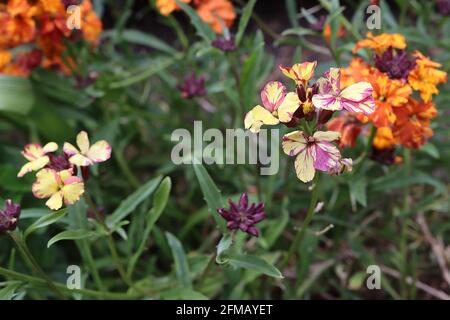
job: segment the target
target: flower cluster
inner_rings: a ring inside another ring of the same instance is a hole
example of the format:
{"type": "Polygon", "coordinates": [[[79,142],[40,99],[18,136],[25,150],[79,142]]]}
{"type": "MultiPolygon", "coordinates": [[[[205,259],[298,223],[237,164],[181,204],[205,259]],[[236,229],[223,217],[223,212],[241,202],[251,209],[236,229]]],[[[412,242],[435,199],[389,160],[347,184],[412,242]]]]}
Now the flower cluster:
{"type": "Polygon", "coordinates": [[[295,92],[286,92],[286,87],[278,81],[270,81],[261,92],[261,98],[263,106],[258,105],[246,114],[244,121],[245,127],[255,133],[259,132],[262,125],[274,125],[282,123],[289,127],[298,127],[302,130],[291,132],[283,137],[283,150],[287,155],[295,157],[295,167],[298,178],[304,182],[309,182],[314,178],[316,169],[332,175],[340,174],[351,169],[352,163],[351,159],[342,158],[340,151],[333,142],[337,141],[340,137],[340,133],[333,131],[320,131],[319,129],[329,121],[335,111],[345,110],[349,112],[370,116],[375,108],[372,86],[367,82],[358,82],[341,89],[341,71],[337,68],[332,68],[321,77],[313,85],[309,83],[313,77],[317,62],[305,62],[291,67],[280,67],[283,74],[295,81],[295,92]]]}
{"type": "Polygon", "coordinates": [[[419,148],[434,134],[430,126],[431,120],[437,116],[437,110],[432,101],[433,95],[438,94],[437,84],[447,82],[447,73],[438,69],[442,66],[417,51],[411,53],[406,50],[407,45],[404,37],[399,34],[382,34],[376,37],[369,32],[366,39],[359,41],[354,48],[353,54],[362,48],[369,48],[372,52],[372,62],[368,63],[360,58],[353,58],[349,66],[343,70],[343,83],[349,85],[359,81],[367,81],[373,85],[376,108],[372,115],[350,114],[342,115],[340,119],[334,119],[329,128],[336,128],[345,135],[345,140],[340,142],[344,146],[353,146],[364,124],[371,123],[376,127],[376,131],[373,142],[373,158],[381,159],[376,155],[384,149],[383,153],[392,157],[380,157],[385,159],[384,163],[393,163],[395,146],[399,144],[407,148],[419,148]]]}
{"type": "MultiPolygon", "coordinates": [[[[192,4],[196,10],[198,15],[205,23],[209,24],[216,33],[223,34],[223,26],[231,27],[236,17],[236,14],[232,2],[229,0],[179,0],[185,3],[192,4]]],[[[175,0],[156,0],[156,7],[162,15],[168,16],[174,11],[179,9],[179,8],[175,0]]]]}
{"type": "Polygon", "coordinates": [[[67,0],[39,0],[35,1],[21,0],[0,1],[0,74],[12,75],[26,77],[35,68],[39,66],[60,70],[68,75],[72,72],[70,67],[75,62],[69,57],[64,57],[66,46],[64,42],[68,40],[75,41],[81,38],[92,44],[97,43],[102,30],[102,23],[94,11],[90,0],[71,1],[67,0]],[[72,30],[67,26],[71,16],[71,12],[66,9],[71,5],[79,5],[80,21],[80,30],[72,30]]]}
{"type": "Polygon", "coordinates": [[[83,179],[87,179],[88,175],[87,167],[108,160],[111,156],[111,146],[104,140],[99,141],[91,146],[87,133],[83,131],[77,135],[77,148],[71,144],[66,142],[63,147],[63,155],[57,155],[53,154],[58,150],[58,145],[52,141],[44,146],[37,144],[32,144],[26,145],[22,154],[29,162],[24,165],[18,173],[19,178],[30,172],[37,171],[35,184],[33,184],[32,191],[35,197],[42,199],[50,198],[45,204],[52,210],[57,210],[61,208],[63,204],[70,205],[78,201],[83,194],[85,188],[83,179]],[[82,174],[82,178],[77,175],[79,167],[82,174]]]}

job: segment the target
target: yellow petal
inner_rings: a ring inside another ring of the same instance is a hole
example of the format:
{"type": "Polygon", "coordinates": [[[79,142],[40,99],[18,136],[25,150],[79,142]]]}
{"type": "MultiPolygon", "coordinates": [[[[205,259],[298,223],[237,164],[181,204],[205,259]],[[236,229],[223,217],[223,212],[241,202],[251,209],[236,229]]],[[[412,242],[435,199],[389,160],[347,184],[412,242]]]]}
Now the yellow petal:
{"type": "Polygon", "coordinates": [[[300,104],[300,101],[297,94],[292,92],[289,92],[285,97],[282,103],[278,109],[278,117],[281,122],[286,123],[292,120],[293,115],[295,111],[299,108],[300,104]]]}
{"type": "Polygon", "coordinates": [[[64,153],[70,156],[80,153],[78,149],[71,144],[66,142],[67,143],[64,143],[63,149],[64,153]]]}
{"type": "Polygon", "coordinates": [[[257,105],[251,110],[247,113],[244,120],[245,128],[255,133],[259,132],[260,128],[263,124],[270,125],[275,125],[279,123],[279,120],[274,116],[267,110],[261,106],[257,105]]]}
{"type": "Polygon", "coordinates": [[[86,154],[88,152],[90,145],[88,135],[85,131],[81,131],[77,136],[77,139],[76,137],[78,147],[79,147],[82,154],[86,154]]]}
{"type": "Polygon", "coordinates": [[[23,152],[22,150],[22,154],[27,160],[32,161],[33,161],[45,155],[45,153],[41,145],[39,144],[29,144],[25,146],[23,152]]]}
{"type": "Polygon", "coordinates": [[[313,180],[315,174],[314,161],[313,155],[311,153],[313,150],[313,148],[306,148],[296,157],[295,164],[295,168],[297,175],[298,178],[305,183],[313,180]]]}
{"type": "Polygon", "coordinates": [[[107,160],[111,157],[111,147],[108,143],[107,141],[103,140],[97,142],[91,147],[86,155],[92,162],[96,163],[103,162],[107,160]]]}
{"type": "Polygon", "coordinates": [[[46,153],[54,152],[57,151],[58,147],[58,145],[54,142],[49,142],[51,143],[47,143],[43,148],[43,151],[46,153]]]}
{"type": "Polygon", "coordinates": [[[313,137],[319,141],[327,141],[329,142],[337,140],[341,137],[341,134],[339,132],[331,131],[318,131],[314,133],[313,137]]]}
{"type": "Polygon", "coordinates": [[[37,171],[41,169],[47,165],[49,161],[49,157],[47,156],[43,156],[45,157],[37,158],[39,159],[27,163],[22,167],[17,176],[19,177],[23,177],[26,174],[33,171],[37,171]]]}
{"type": "Polygon", "coordinates": [[[53,210],[58,210],[62,207],[62,203],[63,197],[61,193],[61,191],[54,193],[46,203],[47,207],[48,207],[53,210]]]}
{"type": "Polygon", "coordinates": [[[285,87],[280,82],[276,81],[272,81],[267,83],[264,88],[261,92],[261,99],[265,108],[271,112],[277,110],[285,95],[285,87]]]}
{"type": "Polygon", "coordinates": [[[290,156],[294,156],[298,154],[303,151],[306,147],[307,146],[307,142],[302,131],[295,131],[283,136],[283,140],[282,144],[283,150],[286,154],[290,156]]]}
{"type": "Polygon", "coordinates": [[[88,166],[93,164],[93,162],[91,160],[84,156],[80,154],[76,154],[69,158],[70,163],[71,163],[77,166],[88,166]]]}
{"type": "Polygon", "coordinates": [[[81,196],[84,192],[84,183],[77,177],[72,176],[74,177],[72,177],[65,181],[65,184],[61,191],[64,199],[64,204],[69,205],[73,204],[79,200],[81,196]]]}
{"type": "Polygon", "coordinates": [[[58,192],[60,184],[58,173],[54,170],[50,169],[43,169],[36,174],[37,179],[32,188],[33,194],[38,198],[47,198],[58,192]]]}

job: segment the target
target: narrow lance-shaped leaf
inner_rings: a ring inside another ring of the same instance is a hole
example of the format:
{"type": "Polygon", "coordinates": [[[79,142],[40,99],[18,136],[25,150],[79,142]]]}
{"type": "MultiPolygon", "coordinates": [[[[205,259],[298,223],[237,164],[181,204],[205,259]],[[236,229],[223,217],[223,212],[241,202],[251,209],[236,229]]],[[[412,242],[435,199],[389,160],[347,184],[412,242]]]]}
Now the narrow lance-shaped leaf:
{"type": "Polygon", "coordinates": [[[175,264],[175,269],[177,277],[182,288],[192,289],[192,281],[189,269],[187,258],[183,248],[179,240],[175,236],[168,232],[165,233],[168,242],[171,249],[175,264]]]}
{"type": "Polygon", "coordinates": [[[70,230],[64,231],[58,234],[50,239],[47,244],[47,248],[60,241],[65,240],[75,240],[92,238],[99,235],[98,234],[98,233],[93,231],[89,231],[82,229],[78,229],[76,230],[70,230]]]}
{"type": "Polygon", "coordinates": [[[68,210],[65,208],[55,212],[51,212],[48,214],[40,218],[29,227],[26,230],[24,234],[24,238],[26,239],[30,234],[37,230],[48,226],[56,222],[62,218],[67,214],[68,210]]]}

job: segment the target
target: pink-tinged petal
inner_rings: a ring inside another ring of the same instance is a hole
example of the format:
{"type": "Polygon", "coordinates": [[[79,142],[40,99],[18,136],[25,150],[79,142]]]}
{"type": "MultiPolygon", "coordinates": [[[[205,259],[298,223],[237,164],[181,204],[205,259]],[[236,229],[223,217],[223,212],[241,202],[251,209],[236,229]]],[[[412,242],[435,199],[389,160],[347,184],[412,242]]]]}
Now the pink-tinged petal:
{"type": "Polygon", "coordinates": [[[314,160],[316,156],[315,152],[315,148],[307,147],[302,150],[297,156],[295,162],[295,168],[297,176],[300,180],[306,183],[313,180],[315,175],[314,160]]]}
{"type": "Polygon", "coordinates": [[[358,102],[353,101],[344,99],[341,100],[343,108],[350,112],[352,112],[359,113],[357,112],[364,113],[365,115],[369,115],[372,114],[375,110],[375,102],[373,96],[369,96],[365,99],[358,102]]]}
{"type": "Polygon", "coordinates": [[[312,62],[305,62],[293,65],[292,67],[287,67],[279,66],[280,70],[284,73],[283,74],[299,83],[305,83],[309,81],[314,75],[314,71],[316,67],[317,63],[316,61],[312,62]]]}
{"type": "Polygon", "coordinates": [[[293,92],[289,92],[285,97],[278,109],[278,118],[281,122],[286,123],[291,121],[293,116],[295,112],[300,106],[300,101],[297,94],[293,92]]]}
{"type": "Polygon", "coordinates": [[[101,140],[92,145],[86,155],[92,162],[97,163],[103,162],[108,160],[111,156],[112,148],[108,143],[107,141],[103,140],[101,140]]]}
{"type": "Polygon", "coordinates": [[[371,97],[373,93],[373,88],[371,84],[367,82],[358,82],[346,88],[340,93],[340,97],[344,100],[354,101],[355,102],[359,102],[367,99],[367,97],[371,97]]]}
{"type": "Polygon", "coordinates": [[[58,191],[60,186],[59,183],[60,178],[58,174],[55,170],[49,169],[43,169],[36,174],[36,181],[32,187],[32,191],[35,197],[40,198],[47,198],[51,196],[58,191]]]}
{"type": "Polygon", "coordinates": [[[333,111],[341,110],[342,108],[341,102],[336,97],[336,96],[329,94],[317,94],[312,97],[313,106],[314,105],[316,109],[321,109],[333,111]]]}
{"type": "Polygon", "coordinates": [[[95,164],[90,159],[80,154],[75,154],[69,158],[69,162],[77,166],[89,166],[95,164]]]}
{"type": "Polygon", "coordinates": [[[76,154],[80,153],[78,149],[71,144],[66,142],[65,144],[64,142],[63,149],[64,153],[69,156],[72,156],[76,154]]]}
{"type": "Polygon", "coordinates": [[[282,146],[283,150],[287,155],[291,156],[295,156],[297,155],[304,150],[307,146],[307,141],[302,131],[295,131],[283,136],[282,141],[282,146]]]}
{"type": "Polygon", "coordinates": [[[322,77],[317,81],[319,85],[319,93],[321,94],[325,94],[338,95],[340,92],[340,76],[341,78],[340,69],[338,68],[331,68],[326,72],[323,77],[322,77]]]}
{"type": "Polygon", "coordinates": [[[78,177],[76,176],[71,176],[69,177],[63,181],[64,183],[64,185],[68,185],[81,182],[83,181],[78,177]]]}
{"type": "Polygon", "coordinates": [[[277,81],[272,81],[267,83],[261,92],[261,99],[265,108],[271,112],[276,111],[283,101],[285,95],[285,88],[283,84],[277,81]]]}
{"type": "Polygon", "coordinates": [[[335,167],[339,160],[341,156],[338,148],[329,142],[320,142],[315,144],[316,157],[314,162],[314,166],[316,170],[327,172],[331,169],[335,167]]]}
{"type": "Polygon", "coordinates": [[[22,177],[26,174],[33,171],[37,171],[41,169],[47,165],[49,161],[50,161],[48,156],[44,156],[42,157],[37,159],[33,161],[31,161],[27,163],[22,167],[17,176],[18,178],[22,177]]]}
{"type": "Polygon", "coordinates": [[[332,131],[318,131],[314,133],[313,137],[314,137],[316,141],[320,142],[321,141],[326,141],[330,142],[338,140],[341,136],[341,134],[340,132],[332,131]]]}
{"type": "Polygon", "coordinates": [[[23,151],[21,152],[22,154],[27,160],[32,161],[44,156],[46,154],[45,153],[41,145],[39,144],[29,144],[25,146],[23,151]]]}

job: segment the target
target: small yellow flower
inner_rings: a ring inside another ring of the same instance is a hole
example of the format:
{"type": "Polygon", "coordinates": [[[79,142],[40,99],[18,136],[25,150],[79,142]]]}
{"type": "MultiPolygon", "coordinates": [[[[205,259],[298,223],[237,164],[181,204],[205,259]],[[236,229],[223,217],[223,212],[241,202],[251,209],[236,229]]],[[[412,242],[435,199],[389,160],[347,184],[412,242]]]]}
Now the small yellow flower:
{"type": "Polygon", "coordinates": [[[65,170],[58,172],[52,169],[43,169],[36,174],[37,179],[35,183],[33,184],[32,189],[33,194],[38,198],[42,199],[49,198],[46,204],[51,210],[57,210],[61,208],[63,204],[70,205],[78,201],[84,192],[84,184],[80,178],[73,176],[72,170],[65,170]]]}
{"type": "Polygon", "coordinates": [[[77,143],[79,150],[71,144],[66,142],[63,148],[65,153],[70,157],[69,160],[72,164],[79,166],[88,166],[108,160],[111,156],[111,152],[112,148],[107,141],[103,140],[97,142],[91,146],[88,135],[84,130],[77,135],[77,143]]]}
{"type": "Polygon", "coordinates": [[[50,160],[47,154],[53,152],[54,152],[58,149],[58,145],[54,142],[50,142],[43,147],[39,144],[27,144],[22,152],[22,154],[29,162],[24,165],[19,172],[17,176],[22,177],[27,173],[40,170],[48,164],[50,160]]]}
{"type": "Polygon", "coordinates": [[[305,88],[308,82],[314,75],[314,71],[317,65],[316,61],[312,62],[306,62],[294,64],[292,67],[285,67],[281,66],[279,67],[283,74],[288,77],[294,80],[297,85],[302,84],[305,88]]]}

